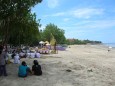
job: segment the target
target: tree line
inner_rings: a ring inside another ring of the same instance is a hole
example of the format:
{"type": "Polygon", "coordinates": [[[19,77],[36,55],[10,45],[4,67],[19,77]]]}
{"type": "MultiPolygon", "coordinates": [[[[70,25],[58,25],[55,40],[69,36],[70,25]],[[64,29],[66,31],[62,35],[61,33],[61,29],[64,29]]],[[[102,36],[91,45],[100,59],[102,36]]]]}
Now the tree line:
{"type": "Polygon", "coordinates": [[[71,45],[76,44],[80,44],[78,45],[83,44],[101,44],[103,42],[99,41],[95,41],[86,39],[88,40],[86,40],[74,39],[67,39],[66,44],[71,45]]]}
{"type": "Polygon", "coordinates": [[[46,27],[42,29],[40,29],[41,25],[40,23],[40,19],[37,20],[36,18],[36,14],[31,12],[32,7],[33,7],[37,4],[42,2],[42,0],[0,0],[0,44],[5,45],[9,44],[15,46],[21,46],[21,44],[26,45],[38,45],[40,41],[48,41],[50,42],[53,35],[54,40],[55,39],[57,44],[78,44],[95,43],[102,43],[99,41],[81,40],[75,39],[74,40],[66,39],[65,35],[65,31],[57,26],[57,25],[51,23],[46,25],[46,27]]]}
{"type": "Polygon", "coordinates": [[[36,15],[31,13],[31,8],[35,6],[37,4],[42,2],[42,0],[0,0],[0,41],[2,45],[11,44],[17,46],[21,44],[25,44],[28,45],[34,42],[38,39],[39,34],[39,30],[38,30],[40,26],[40,20],[36,20],[36,15]]]}
{"type": "Polygon", "coordinates": [[[56,40],[57,43],[60,44],[65,44],[66,42],[65,31],[63,29],[57,28],[59,27],[51,23],[49,24],[47,24],[45,28],[42,30],[40,30],[40,39],[38,40],[49,41],[50,43],[52,36],[53,35],[56,40]]]}

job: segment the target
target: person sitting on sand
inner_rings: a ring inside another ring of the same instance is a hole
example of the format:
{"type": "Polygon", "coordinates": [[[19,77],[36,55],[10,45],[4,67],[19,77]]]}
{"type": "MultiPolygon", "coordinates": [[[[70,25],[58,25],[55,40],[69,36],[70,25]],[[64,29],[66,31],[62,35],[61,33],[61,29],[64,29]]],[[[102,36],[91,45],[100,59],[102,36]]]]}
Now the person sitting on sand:
{"type": "Polygon", "coordinates": [[[35,58],[40,58],[40,53],[36,52],[35,54],[35,58]]]}
{"type": "Polygon", "coordinates": [[[31,71],[29,67],[27,66],[25,61],[24,60],[20,66],[19,65],[18,76],[21,77],[27,77],[29,72],[30,74],[31,72],[31,71]]]}
{"type": "Polygon", "coordinates": [[[34,65],[32,67],[32,71],[34,75],[42,75],[42,72],[41,67],[38,62],[39,61],[35,60],[33,61],[34,65]]]}
{"type": "Polygon", "coordinates": [[[16,54],[16,50],[13,50],[11,57],[12,55],[12,59],[14,59],[14,57],[16,54]]]}
{"type": "Polygon", "coordinates": [[[25,58],[25,53],[21,52],[19,54],[20,58],[25,58]]]}
{"type": "Polygon", "coordinates": [[[18,54],[17,53],[14,57],[14,63],[16,64],[20,64],[20,58],[18,54]]]}
{"type": "Polygon", "coordinates": [[[35,52],[31,52],[30,55],[31,58],[35,58],[35,52]]]}

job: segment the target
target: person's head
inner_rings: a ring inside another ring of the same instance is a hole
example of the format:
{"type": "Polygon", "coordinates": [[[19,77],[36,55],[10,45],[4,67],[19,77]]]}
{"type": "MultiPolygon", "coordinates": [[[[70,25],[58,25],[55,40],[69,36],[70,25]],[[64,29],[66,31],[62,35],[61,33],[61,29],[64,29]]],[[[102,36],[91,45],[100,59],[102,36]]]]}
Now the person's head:
{"type": "Polygon", "coordinates": [[[26,62],[24,61],[22,61],[22,65],[25,66],[26,66],[26,62]]]}
{"type": "Polygon", "coordinates": [[[0,46],[0,55],[2,52],[4,47],[1,45],[0,46]]]}
{"type": "Polygon", "coordinates": [[[35,60],[33,61],[34,65],[38,65],[39,64],[37,60],[35,60]]]}

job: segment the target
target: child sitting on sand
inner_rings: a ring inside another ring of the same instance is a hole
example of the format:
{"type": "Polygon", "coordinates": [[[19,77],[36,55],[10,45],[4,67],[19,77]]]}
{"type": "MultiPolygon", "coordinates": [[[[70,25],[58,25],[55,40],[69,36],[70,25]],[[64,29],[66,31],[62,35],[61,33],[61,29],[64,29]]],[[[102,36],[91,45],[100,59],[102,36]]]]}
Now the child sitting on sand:
{"type": "Polygon", "coordinates": [[[30,74],[31,72],[31,71],[29,67],[27,66],[25,61],[24,60],[20,66],[19,65],[18,76],[21,77],[27,77],[29,72],[30,74]]]}
{"type": "Polygon", "coordinates": [[[34,65],[32,67],[32,71],[34,75],[42,75],[42,72],[41,67],[38,62],[39,61],[35,60],[33,61],[34,65]]]}

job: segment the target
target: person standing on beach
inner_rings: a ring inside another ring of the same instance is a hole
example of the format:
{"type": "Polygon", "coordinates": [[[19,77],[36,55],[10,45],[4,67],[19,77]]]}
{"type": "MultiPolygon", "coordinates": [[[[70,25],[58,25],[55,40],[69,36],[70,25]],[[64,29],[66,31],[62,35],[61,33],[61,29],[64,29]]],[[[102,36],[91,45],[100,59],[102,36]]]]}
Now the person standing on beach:
{"type": "Polygon", "coordinates": [[[6,63],[5,58],[6,60],[6,54],[3,50],[4,47],[0,45],[0,75],[1,77],[4,73],[4,76],[7,76],[6,69],[6,63]]]}

